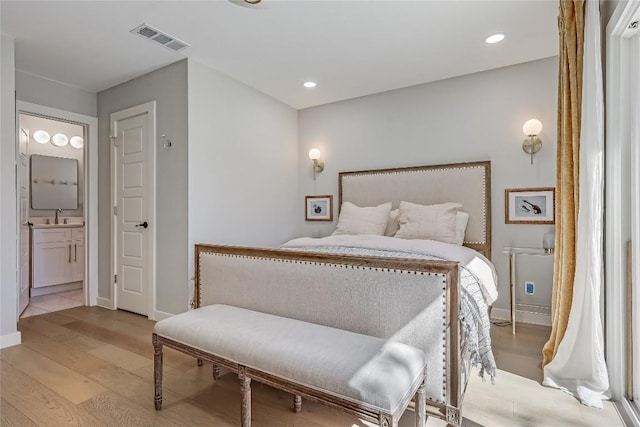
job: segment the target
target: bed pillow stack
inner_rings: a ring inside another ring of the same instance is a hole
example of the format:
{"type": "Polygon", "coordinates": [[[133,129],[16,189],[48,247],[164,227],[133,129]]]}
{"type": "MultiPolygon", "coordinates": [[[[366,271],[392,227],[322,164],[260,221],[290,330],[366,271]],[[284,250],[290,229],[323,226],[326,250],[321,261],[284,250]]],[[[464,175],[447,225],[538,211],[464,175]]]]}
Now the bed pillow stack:
{"type": "MultiPolygon", "coordinates": [[[[435,205],[421,205],[402,201],[400,205],[398,217],[398,230],[394,236],[398,238],[409,239],[426,239],[461,245],[464,241],[464,235],[469,217],[467,213],[458,210],[462,208],[462,204],[452,202],[435,205]]],[[[394,227],[389,225],[388,230],[394,227]]]]}
{"type": "Polygon", "coordinates": [[[342,203],[337,227],[332,235],[381,235],[406,239],[426,239],[462,245],[464,241],[466,227],[469,219],[469,213],[460,211],[462,204],[452,202],[434,205],[422,205],[401,201],[399,209],[391,210],[391,203],[385,203],[375,207],[360,207],[349,202],[342,203]]]}
{"type": "Polygon", "coordinates": [[[341,235],[345,234],[354,235],[383,235],[387,226],[391,208],[391,202],[385,203],[375,207],[359,207],[349,202],[343,202],[340,213],[336,230],[331,235],[341,235]]]}

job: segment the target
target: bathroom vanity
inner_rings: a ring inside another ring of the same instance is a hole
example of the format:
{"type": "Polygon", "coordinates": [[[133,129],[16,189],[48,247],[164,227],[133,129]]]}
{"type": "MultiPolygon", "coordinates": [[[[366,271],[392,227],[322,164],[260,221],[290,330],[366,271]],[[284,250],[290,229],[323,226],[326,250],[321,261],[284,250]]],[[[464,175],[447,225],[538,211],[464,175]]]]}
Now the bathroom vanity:
{"type": "Polygon", "coordinates": [[[85,270],[84,249],[85,244],[83,223],[56,224],[34,224],[31,228],[31,296],[35,296],[68,290],[81,288],[85,270]]]}

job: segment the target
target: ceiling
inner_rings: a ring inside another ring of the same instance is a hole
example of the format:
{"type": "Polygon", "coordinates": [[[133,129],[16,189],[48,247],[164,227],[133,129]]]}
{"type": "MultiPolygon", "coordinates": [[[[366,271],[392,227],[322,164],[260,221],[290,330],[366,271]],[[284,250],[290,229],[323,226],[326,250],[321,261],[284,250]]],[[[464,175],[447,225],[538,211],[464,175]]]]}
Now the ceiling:
{"type": "Polygon", "coordinates": [[[557,1],[536,0],[532,1],[346,1],[264,0],[256,7],[244,7],[226,0],[193,1],[1,1],[1,32],[15,38],[16,69],[96,92],[103,90],[163,66],[187,57],[217,70],[298,109],[515,64],[557,55],[557,1]],[[128,32],[143,22],[191,44],[178,53],[128,32]],[[503,42],[491,46],[483,42],[486,37],[497,32],[507,35],[503,42]],[[317,88],[307,89],[300,84],[308,80],[317,81],[317,88]]]}

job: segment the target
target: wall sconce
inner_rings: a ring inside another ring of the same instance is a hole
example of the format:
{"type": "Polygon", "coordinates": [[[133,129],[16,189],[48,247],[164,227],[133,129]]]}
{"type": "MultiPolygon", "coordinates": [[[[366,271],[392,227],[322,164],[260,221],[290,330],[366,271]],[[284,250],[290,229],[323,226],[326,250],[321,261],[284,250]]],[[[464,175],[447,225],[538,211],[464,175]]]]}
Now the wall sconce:
{"type": "Polygon", "coordinates": [[[522,130],[527,137],[522,144],[523,151],[531,156],[531,164],[533,164],[533,155],[540,150],[542,145],[542,141],[537,137],[542,130],[542,124],[539,120],[535,119],[530,119],[524,123],[522,130]]]}
{"type": "Polygon", "coordinates": [[[50,142],[51,137],[50,137],[49,133],[43,130],[39,130],[35,132],[34,131],[33,137],[35,141],[41,144],[45,144],[50,142]]]}
{"type": "Polygon", "coordinates": [[[84,141],[82,137],[78,136],[72,136],[69,141],[70,145],[74,148],[79,149],[83,148],[84,144],[84,141]]]}
{"type": "Polygon", "coordinates": [[[55,146],[60,147],[66,146],[69,142],[69,140],[67,136],[63,134],[59,133],[57,133],[52,137],[51,141],[55,146]]]}
{"type": "Polygon", "coordinates": [[[316,173],[322,172],[324,168],[324,162],[319,161],[320,156],[321,154],[319,150],[315,148],[313,148],[308,152],[309,157],[313,162],[314,180],[315,178],[316,173]]]}

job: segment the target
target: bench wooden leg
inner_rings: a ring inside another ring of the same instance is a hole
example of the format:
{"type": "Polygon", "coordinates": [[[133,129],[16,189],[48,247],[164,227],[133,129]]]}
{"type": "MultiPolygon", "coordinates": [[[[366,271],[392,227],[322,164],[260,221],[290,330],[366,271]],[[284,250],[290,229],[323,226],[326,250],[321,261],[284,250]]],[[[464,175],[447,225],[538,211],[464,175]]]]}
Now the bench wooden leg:
{"type": "Polygon", "coordinates": [[[214,380],[218,380],[220,377],[220,370],[218,365],[214,364],[212,366],[212,376],[214,380]]]}
{"type": "Polygon", "coordinates": [[[398,417],[394,417],[387,413],[381,413],[383,412],[379,413],[379,426],[382,427],[398,427],[398,417]]]}
{"type": "Polygon", "coordinates": [[[293,402],[294,411],[295,413],[299,413],[301,410],[302,401],[302,397],[299,395],[295,395],[294,398],[294,404],[293,402]]]}
{"type": "Polygon", "coordinates": [[[154,401],[155,409],[160,410],[162,406],[162,379],[163,357],[163,353],[162,344],[158,342],[158,338],[156,334],[153,334],[152,339],[153,344],[154,348],[154,386],[155,390],[154,395],[154,401]]]}
{"type": "Polygon", "coordinates": [[[426,377],[425,379],[418,389],[415,397],[416,403],[415,409],[416,423],[416,427],[425,427],[427,419],[426,406],[426,377]]]}
{"type": "Polygon", "coordinates": [[[199,358],[197,358],[197,366],[203,366],[203,359],[199,358]]]}
{"type": "Polygon", "coordinates": [[[246,374],[246,367],[242,366],[239,366],[238,371],[238,376],[240,381],[241,395],[241,427],[251,427],[251,380],[246,374]]]}

